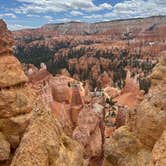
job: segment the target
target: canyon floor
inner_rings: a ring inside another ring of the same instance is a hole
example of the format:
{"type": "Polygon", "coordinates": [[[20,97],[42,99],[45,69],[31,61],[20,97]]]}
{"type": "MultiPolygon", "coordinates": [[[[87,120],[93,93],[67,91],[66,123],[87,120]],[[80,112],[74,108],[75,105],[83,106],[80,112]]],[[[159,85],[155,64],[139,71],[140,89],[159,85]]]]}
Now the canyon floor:
{"type": "Polygon", "coordinates": [[[37,29],[28,29],[10,32],[5,22],[0,19],[0,166],[166,166],[166,33],[166,16],[154,17],[89,24],[85,23],[75,22],[60,24],[49,24],[37,29]]]}

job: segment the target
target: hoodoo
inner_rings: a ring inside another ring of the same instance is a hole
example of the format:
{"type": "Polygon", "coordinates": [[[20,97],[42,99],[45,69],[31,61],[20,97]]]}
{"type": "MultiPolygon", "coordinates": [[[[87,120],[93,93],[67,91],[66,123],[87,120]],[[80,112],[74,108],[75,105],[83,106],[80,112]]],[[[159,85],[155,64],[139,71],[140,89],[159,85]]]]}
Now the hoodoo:
{"type": "Polygon", "coordinates": [[[166,16],[162,15],[166,13],[164,1],[154,0],[143,0],[138,2],[134,0],[117,0],[100,4],[99,0],[60,1],[50,0],[35,1],[21,0],[13,0],[11,4],[7,4],[8,1],[2,1],[0,7],[0,16],[6,20],[10,29],[15,28],[27,27],[35,25],[39,28],[9,31],[5,22],[0,18],[0,166],[166,166],[166,40],[166,16]],[[84,20],[88,18],[87,22],[73,22],[56,23],[62,15],[67,17],[62,20],[75,19],[84,20]],[[96,20],[118,17],[126,19],[92,23],[96,20]],[[158,15],[152,17],[127,19],[132,16],[137,17],[146,15],[150,13],[158,15]],[[40,25],[47,22],[52,24],[40,25]]]}

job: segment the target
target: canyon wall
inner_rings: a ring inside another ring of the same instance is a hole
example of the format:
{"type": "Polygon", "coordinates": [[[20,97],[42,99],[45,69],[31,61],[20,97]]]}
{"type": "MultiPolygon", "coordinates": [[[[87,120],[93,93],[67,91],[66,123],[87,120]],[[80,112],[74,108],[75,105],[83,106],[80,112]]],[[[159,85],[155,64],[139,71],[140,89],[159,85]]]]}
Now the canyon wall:
{"type": "MultiPolygon", "coordinates": [[[[140,18],[121,20],[109,21],[105,22],[91,23],[77,22],[73,22],[54,24],[49,24],[42,26],[39,32],[44,31],[48,33],[54,31],[54,34],[59,35],[67,35],[65,34],[74,35],[93,35],[107,33],[110,31],[115,31],[120,33],[121,32],[126,30],[126,27],[135,31],[145,30],[151,27],[152,30],[156,28],[161,28],[159,27],[165,26],[166,19],[165,16],[153,16],[155,17],[144,18],[140,18]]],[[[20,31],[16,31],[16,33],[20,34],[22,32],[20,31]]],[[[29,31],[30,30],[26,30],[27,34],[29,31]]],[[[33,31],[35,32],[34,28],[33,31]]]]}
{"type": "Polygon", "coordinates": [[[14,56],[12,52],[12,46],[14,45],[14,41],[11,33],[7,29],[6,24],[0,19],[0,128],[1,142],[0,144],[1,148],[0,159],[0,163],[6,160],[10,160],[10,158],[13,154],[13,152],[17,147],[28,124],[30,119],[33,103],[33,91],[28,87],[26,83],[28,80],[23,71],[20,63],[14,56]]]}
{"type": "MultiPolygon", "coordinates": [[[[166,116],[165,112],[166,96],[166,57],[164,52],[161,52],[164,45],[159,42],[152,47],[147,45],[152,49],[162,45],[157,55],[159,54],[163,55],[156,67],[157,58],[152,56],[151,52],[147,54],[134,52],[132,53],[136,43],[130,45],[125,41],[112,43],[108,42],[105,47],[106,36],[104,26],[109,23],[103,23],[93,24],[99,29],[103,29],[104,38],[99,40],[100,36],[92,38],[88,33],[95,33],[93,32],[86,32],[86,36],[77,36],[78,41],[72,39],[68,36],[58,36],[60,32],[55,32],[55,27],[51,25],[43,27],[39,31],[45,30],[46,36],[39,38],[35,34],[37,30],[25,30],[13,33],[21,37],[17,42],[27,51],[31,51],[32,46],[48,46],[43,55],[46,61],[50,58],[55,63],[55,67],[60,67],[62,74],[54,76],[50,74],[46,65],[42,62],[40,70],[31,64],[22,64],[14,57],[12,52],[14,43],[11,32],[8,31],[6,25],[3,20],[0,20],[0,165],[5,166],[88,166],[166,166],[166,144],[166,116]],[[150,89],[144,97],[144,91],[141,92],[138,81],[138,76],[149,78],[149,74],[152,80],[150,89]],[[52,46],[57,46],[58,40],[62,40],[65,47],[69,47],[68,42],[70,41],[75,49],[61,48],[61,44],[55,49],[59,50],[56,55],[52,46]],[[83,49],[80,45],[81,42],[89,47],[89,42],[95,44],[90,48],[83,49]],[[53,58],[44,54],[52,50],[53,58]],[[69,62],[64,70],[63,62],[69,62]],[[90,92],[92,84],[94,84],[93,92],[90,92]],[[26,39],[22,37],[25,33],[26,39]],[[54,31],[49,31],[51,27],[54,31]],[[102,85],[101,88],[96,85],[102,85]],[[49,35],[53,34],[53,38],[49,35]]],[[[152,20],[158,21],[161,26],[165,25],[164,17],[157,17],[145,20],[147,27],[152,24],[152,20]]],[[[139,18],[136,22],[132,20],[132,24],[143,24],[139,18]]],[[[155,32],[159,27],[156,25],[149,29],[155,32]]],[[[59,31],[64,31],[67,25],[57,25],[62,26],[59,31]]],[[[79,28],[80,23],[69,23],[75,25],[79,28]]],[[[118,25],[122,23],[127,24],[121,20],[118,25]]],[[[152,39],[157,39],[153,35],[152,39]]],[[[112,27],[114,22],[111,23],[112,27]]]]}
{"type": "MultiPolygon", "coordinates": [[[[24,74],[21,63],[13,56],[12,47],[14,43],[11,33],[7,29],[7,27],[3,20],[0,20],[0,166],[30,166],[34,165],[38,166],[45,165],[70,165],[81,166],[83,163],[82,146],[71,138],[70,138],[64,133],[63,128],[60,122],[55,115],[50,109],[47,96],[43,91],[41,91],[42,87],[39,86],[38,89],[35,89],[32,84],[28,82],[28,77],[24,74]],[[40,94],[37,92],[42,92],[40,94]]],[[[42,77],[40,75],[40,80],[42,77]]]]}
{"type": "Polygon", "coordinates": [[[120,88],[123,88],[126,75],[126,68],[131,71],[133,75],[139,75],[140,86],[147,94],[150,83],[147,77],[156,63],[156,59],[165,48],[166,43],[165,39],[166,21],[166,16],[157,16],[155,17],[126,20],[120,20],[90,24],[84,23],[73,22],[61,24],[51,24],[35,29],[28,29],[12,32],[16,40],[15,55],[21,62],[27,64],[31,63],[40,68],[40,63],[44,62],[50,72],[54,75],[58,74],[65,70],[72,77],[80,81],[86,81],[88,80],[92,91],[97,87],[100,89],[113,82],[113,85],[120,88]],[[146,84],[146,88],[141,84],[146,84]]]}
{"type": "Polygon", "coordinates": [[[152,86],[149,93],[145,98],[138,106],[136,109],[132,109],[128,111],[127,116],[126,125],[118,129],[114,132],[112,138],[106,139],[105,146],[105,160],[103,166],[109,165],[112,166],[146,166],[144,165],[151,166],[162,166],[166,165],[166,144],[165,146],[166,139],[165,135],[166,131],[166,109],[165,111],[166,105],[166,79],[165,81],[166,75],[165,73],[166,69],[166,57],[164,52],[164,54],[160,61],[153,70],[152,76],[152,86]]]}

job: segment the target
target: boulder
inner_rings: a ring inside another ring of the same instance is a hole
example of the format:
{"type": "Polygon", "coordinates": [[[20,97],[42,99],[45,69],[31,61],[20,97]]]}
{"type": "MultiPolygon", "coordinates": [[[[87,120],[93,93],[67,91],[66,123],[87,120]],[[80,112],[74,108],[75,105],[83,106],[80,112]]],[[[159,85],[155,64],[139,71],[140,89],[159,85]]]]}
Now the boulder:
{"type": "Polygon", "coordinates": [[[147,149],[142,149],[142,145],[143,146],[139,140],[140,139],[137,139],[135,135],[131,132],[129,130],[125,125],[114,132],[112,138],[106,139],[105,144],[105,157],[107,161],[108,162],[114,166],[145,166],[147,162],[148,163],[149,163],[151,159],[151,154],[149,150],[147,149]]]}
{"type": "Polygon", "coordinates": [[[29,114],[25,114],[9,118],[0,118],[0,129],[2,133],[3,133],[6,138],[6,139],[10,144],[13,149],[17,148],[17,147],[19,144],[23,134],[24,133],[26,129],[29,124],[30,118],[31,120],[32,113],[27,113],[29,114]]]}
{"type": "Polygon", "coordinates": [[[0,20],[0,88],[8,87],[16,85],[22,83],[26,82],[28,80],[23,71],[20,62],[13,56],[12,49],[13,44],[14,46],[14,41],[11,34],[7,29],[6,23],[2,21],[4,20],[0,20]]]}
{"type": "Polygon", "coordinates": [[[7,89],[2,89],[0,92],[0,118],[8,118],[22,114],[24,114],[28,113],[32,110],[33,100],[33,95],[34,95],[32,90],[27,86],[22,86],[24,87],[7,89]]]}
{"type": "Polygon", "coordinates": [[[144,100],[139,106],[136,112],[136,116],[134,132],[135,132],[137,136],[141,141],[143,143],[146,145],[151,147],[152,148],[161,135],[166,125],[166,110],[165,112],[166,104],[166,86],[162,86],[162,91],[161,91],[158,89],[154,89],[150,91],[148,95],[144,100]]]}
{"type": "Polygon", "coordinates": [[[28,80],[23,71],[20,63],[14,56],[0,56],[0,88],[3,88],[17,85],[23,83],[27,82],[28,80]]]}
{"type": "Polygon", "coordinates": [[[151,75],[152,81],[152,86],[154,86],[158,85],[158,82],[161,82],[166,83],[166,79],[165,75],[166,71],[166,66],[165,68],[166,64],[166,56],[164,56],[166,55],[162,56],[159,63],[154,67],[153,72],[151,75]]]}

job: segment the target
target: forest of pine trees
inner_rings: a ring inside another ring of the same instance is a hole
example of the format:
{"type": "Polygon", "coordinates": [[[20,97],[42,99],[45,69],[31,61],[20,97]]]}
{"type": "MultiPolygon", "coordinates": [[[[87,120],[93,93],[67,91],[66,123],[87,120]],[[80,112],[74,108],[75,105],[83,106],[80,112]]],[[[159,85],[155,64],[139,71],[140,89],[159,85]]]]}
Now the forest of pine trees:
{"type": "MultiPolygon", "coordinates": [[[[74,58],[78,59],[84,56],[88,56],[87,57],[91,56],[97,59],[104,58],[110,60],[109,68],[105,69],[100,63],[100,71],[99,75],[103,73],[105,70],[110,71],[114,74],[112,79],[114,83],[114,85],[120,88],[123,88],[125,84],[126,74],[126,69],[125,71],[126,66],[131,66],[129,67],[139,69],[143,72],[143,76],[139,78],[139,81],[140,89],[142,89],[147,93],[150,86],[151,85],[150,80],[150,79],[146,77],[150,74],[154,65],[149,59],[143,60],[142,61],[139,54],[132,54],[131,56],[127,50],[119,51],[120,52],[119,56],[115,55],[109,50],[104,51],[102,50],[97,50],[91,49],[87,47],[85,48],[83,47],[79,49],[70,48],[68,52],[65,56],[59,55],[55,60],[54,56],[55,52],[61,49],[62,48],[67,48],[69,43],[61,42],[57,43],[51,50],[49,47],[37,45],[32,46],[29,50],[25,50],[25,48],[21,46],[18,46],[16,50],[17,57],[21,62],[26,63],[26,64],[31,63],[38,67],[40,66],[40,63],[44,62],[47,66],[48,70],[54,75],[58,74],[61,69],[66,68],[72,76],[76,73],[78,75],[81,81],[89,80],[93,90],[95,87],[102,88],[97,84],[97,80],[92,77],[92,75],[91,70],[93,66],[88,66],[88,69],[83,71],[78,72],[76,71],[74,66],[73,66],[69,68],[69,64],[68,63],[70,59],[74,59],[74,58]],[[89,55],[88,52],[93,52],[93,55],[89,55]]],[[[132,75],[133,77],[138,73],[134,72],[133,71],[132,75]]]]}

